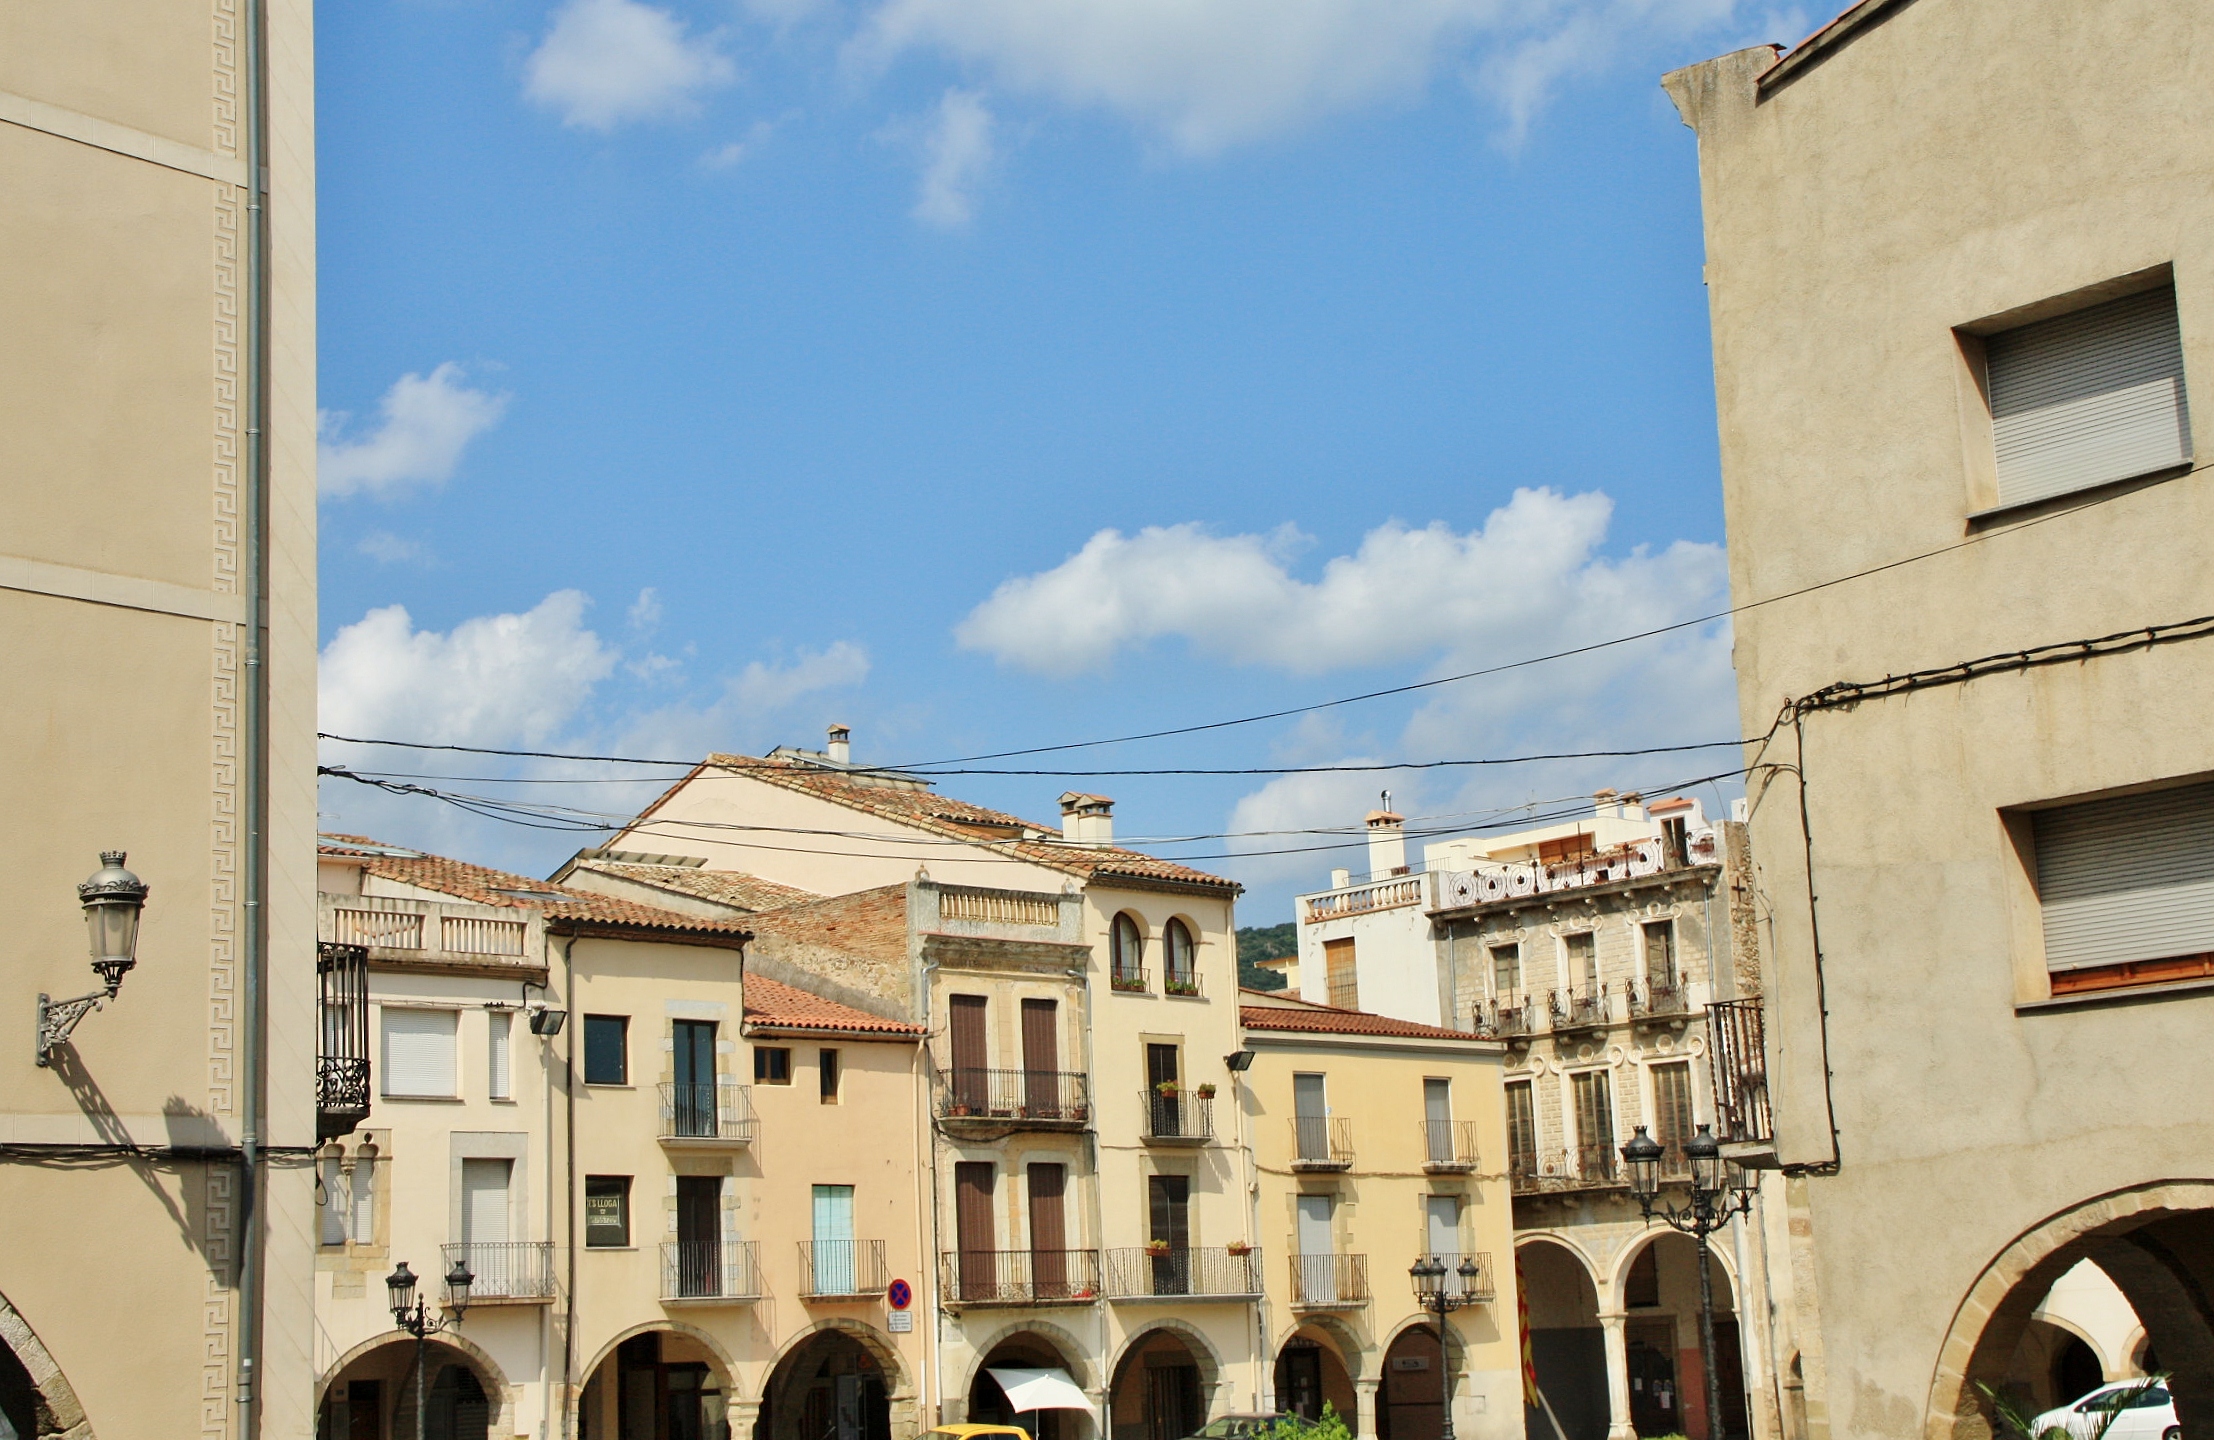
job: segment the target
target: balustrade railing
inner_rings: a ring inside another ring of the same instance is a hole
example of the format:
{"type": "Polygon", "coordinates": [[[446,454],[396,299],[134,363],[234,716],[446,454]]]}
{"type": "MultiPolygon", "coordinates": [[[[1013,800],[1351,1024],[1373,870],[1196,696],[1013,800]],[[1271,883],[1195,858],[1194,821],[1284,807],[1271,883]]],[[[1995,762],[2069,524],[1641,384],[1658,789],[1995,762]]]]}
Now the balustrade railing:
{"type": "Polygon", "coordinates": [[[1099,1296],[1101,1284],[1099,1252],[1090,1250],[956,1250],[942,1253],[943,1294],[950,1303],[1024,1305],[1088,1304],[1099,1296]]]}
{"type": "Polygon", "coordinates": [[[1059,923],[1059,903],[1053,897],[1023,893],[940,885],[938,889],[939,917],[944,920],[994,924],[1057,927],[1059,923]]]}
{"type": "Polygon", "coordinates": [[[526,928],[524,922],[472,917],[445,916],[441,924],[441,945],[446,953],[518,957],[524,953],[526,928]]]}
{"type": "Polygon", "coordinates": [[[1289,1257],[1291,1274],[1291,1304],[1296,1308],[1351,1307],[1365,1305],[1369,1299],[1367,1255],[1354,1254],[1294,1254],[1289,1257]]]}
{"type": "Polygon", "coordinates": [[[1663,838],[1657,837],[1569,861],[1502,865],[1475,871],[1436,871],[1434,907],[1443,910],[1642,878],[1672,869],[1717,864],[1719,851],[1713,832],[1703,831],[1690,836],[1682,856],[1671,855],[1663,838]]]}
{"type": "Polygon", "coordinates": [[[422,912],[339,908],[332,911],[334,940],[341,944],[394,949],[423,949],[423,916],[422,912]]]}
{"type": "Polygon", "coordinates": [[[1143,1137],[1148,1143],[1193,1145],[1202,1144],[1212,1138],[1212,1107],[1215,1097],[1190,1091],[1181,1091],[1165,1094],[1155,1089],[1141,1092],[1141,1103],[1145,1126],[1143,1137]]]}
{"type": "Polygon", "coordinates": [[[1118,1299],[1138,1299],[1155,1297],[1248,1298],[1262,1294],[1262,1257],[1257,1247],[1236,1254],[1225,1247],[1187,1248],[1160,1248],[1150,1246],[1113,1248],[1105,1252],[1106,1295],[1118,1299]]]}
{"type": "Polygon", "coordinates": [[[449,1272],[457,1261],[465,1261],[472,1276],[470,1304],[509,1301],[522,1302],[550,1300],[555,1294],[552,1242],[472,1242],[442,1246],[444,1269],[449,1272]]]}
{"type": "Polygon", "coordinates": [[[1297,1170],[1347,1170],[1354,1162],[1349,1117],[1335,1117],[1299,1115],[1292,1118],[1294,1145],[1292,1167],[1297,1170]]]}
{"type": "Polygon", "coordinates": [[[890,1283],[883,1240],[817,1240],[798,1242],[803,1295],[814,1299],[881,1295],[890,1283]]]}
{"type": "Polygon", "coordinates": [[[751,1102],[750,1087],[704,1083],[664,1083],[660,1085],[660,1135],[664,1140],[712,1140],[748,1144],[755,1138],[757,1123],[751,1102]]]}
{"type": "Polygon", "coordinates": [[[1707,1007],[1709,1051],[1717,1116],[1714,1134],[1722,1143],[1767,1143],[1774,1139],[1764,1044],[1763,1015],[1760,999],[1710,1002],[1707,1007]]]}
{"type": "Polygon", "coordinates": [[[663,1300],[707,1300],[748,1301],[760,1298],[763,1292],[754,1241],[681,1240],[662,1243],[661,1292],[663,1300]]]}
{"type": "Polygon", "coordinates": [[[1079,1127],[1091,1123],[1087,1077],[1080,1072],[964,1068],[939,1071],[936,1099],[938,1117],[943,1120],[997,1121],[1057,1127],[1079,1127]]]}
{"type": "Polygon", "coordinates": [[[1425,876],[1408,874],[1306,897],[1306,919],[1309,923],[1379,910],[1423,903],[1427,882],[1425,876]]]}

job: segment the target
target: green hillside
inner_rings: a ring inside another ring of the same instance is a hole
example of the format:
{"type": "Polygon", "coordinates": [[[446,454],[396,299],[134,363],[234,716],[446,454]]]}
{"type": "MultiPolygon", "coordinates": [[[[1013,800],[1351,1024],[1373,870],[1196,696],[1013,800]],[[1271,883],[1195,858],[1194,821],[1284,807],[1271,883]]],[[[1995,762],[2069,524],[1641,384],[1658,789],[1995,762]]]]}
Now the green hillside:
{"type": "Polygon", "coordinates": [[[1279,973],[1259,968],[1257,961],[1297,956],[1296,925],[1288,922],[1276,926],[1240,928],[1237,932],[1237,946],[1241,987],[1263,990],[1283,989],[1286,982],[1279,973]]]}

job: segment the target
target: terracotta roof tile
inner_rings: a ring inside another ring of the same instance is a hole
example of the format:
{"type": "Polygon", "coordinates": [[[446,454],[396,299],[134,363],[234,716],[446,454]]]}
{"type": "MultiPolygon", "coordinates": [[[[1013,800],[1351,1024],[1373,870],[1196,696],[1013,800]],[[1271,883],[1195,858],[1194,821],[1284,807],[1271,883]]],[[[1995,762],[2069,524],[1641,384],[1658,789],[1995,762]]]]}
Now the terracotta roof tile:
{"type": "Polygon", "coordinates": [[[752,912],[776,909],[821,898],[814,892],[749,874],[690,866],[644,864],[598,859],[578,860],[574,868],[593,871],[752,912]]]}
{"type": "Polygon", "coordinates": [[[542,910],[550,923],[573,920],[640,929],[683,932],[741,939],[751,932],[741,921],[697,917],[566,887],[445,857],[410,852],[355,836],[319,836],[319,854],[365,858],[363,872],[394,882],[436,891],[479,905],[542,910]]]}
{"type": "Polygon", "coordinates": [[[1311,1034],[1336,1034],[1407,1038],[1446,1039],[1474,1042],[1479,1038],[1471,1033],[1435,1027],[1354,1010],[1345,1010],[1296,1000],[1286,1003],[1240,1006],[1240,1023],[1244,1029],[1311,1034]]]}
{"type": "Polygon", "coordinates": [[[767,977],[750,974],[744,980],[744,1019],[747,1025],[784,1030],[838,1031],[900,1039],[919,1038],[926,1032],[922,1025],[884,1018],[824,998],[767,977]]]}
{"type": "Polygon", "coordinates": [[[905,902],[906,885],[894,885],[816,900],[749,917],[748,924],[758,934],[769,939],[816,945],[903,965],[907,960],[908,921],[905,902]]]}

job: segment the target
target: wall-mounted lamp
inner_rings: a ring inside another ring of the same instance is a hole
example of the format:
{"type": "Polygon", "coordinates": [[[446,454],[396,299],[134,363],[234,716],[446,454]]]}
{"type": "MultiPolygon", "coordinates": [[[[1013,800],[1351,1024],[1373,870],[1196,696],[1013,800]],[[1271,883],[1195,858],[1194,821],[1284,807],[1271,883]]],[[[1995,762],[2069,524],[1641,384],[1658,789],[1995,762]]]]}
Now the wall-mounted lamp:
{"type": "Polygon", "coordinates": [[[1248,1049],[1242,1049],[1224,1057],[1225,1066],[1233,1073],[1242,1073],[1249,1069],[1255,1057],[1255,1052],[1248,1049]]]}
{"type": "Polygon", "coordinates": [[[532,1034],[548,1037],[558,1035],[561,1031],[567,1015],[566,1010],[540,1005],[529,1010],[529,1028],[532,1034]]]}
{"type": "Polygon", "coordinates": [[[77,887],[88,926],[92,967],[104,982],[104,990],[57,1002],[40,992],[37,1002],[37,1065],[49,1067],[54,1050],[64,1043],[83,1017],[117,995],[124,976],[136,966],[135,954],[140,918],[150,887],[124,867],[126,852],[102,852],[102,868],[77,887]]]}

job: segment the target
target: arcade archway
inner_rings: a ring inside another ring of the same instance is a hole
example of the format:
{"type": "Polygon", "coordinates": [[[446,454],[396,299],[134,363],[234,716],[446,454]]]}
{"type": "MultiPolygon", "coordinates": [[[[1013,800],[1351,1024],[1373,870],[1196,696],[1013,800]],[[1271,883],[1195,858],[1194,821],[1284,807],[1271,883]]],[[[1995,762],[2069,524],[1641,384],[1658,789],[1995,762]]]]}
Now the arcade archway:
{"type": "Polygon", "coordinates": [[[22,1315],[5,1298],[0,1296],[0,1413],[19,1436],[32,1437],[55,1433],[77,1433],[72,1427],[86,1425],[84,1414],[70,1384],[22,1315]]]}
{"type": "MultiPolygon", "coordinates": [[[[318,1420],[318,1440],[382,1440],[388,1436],[414,1436],[418,1408],[418,1359],[416,1342],[402,1335],[369,1343],[344,1359],[324,1385],[318,1420]]],[[[421,1411],[424,1433],[439,1440],[489,1440],[504,1419],[505,1381],[496,1368],[476,1347],[429,1340],[421,1349],[421,1411]]]]}
{"type": "Polygon", "coordinates": [[[1345,1419],[1349,1428],[1358,1430],[1358,1397],[1355,1385],[1359,1350],[1350,1338],[1331,1327],[1310,1323],[1299,1328],[1279,1349],[1274,1367],[1273,1383],[1277,1409],[1313,1420],[1320,1418],[1326,1407],[1345,1419]]]}
{"type": "MultiPolygon", "coordinates": [[[[1605,1440],[1611,1428],[1605,1334],[1601,1324],[1596,1284],[1582,1256],[1567,1245],[1539,1237],[1520,1244],[1516,1252],[1520,1292],[1527,1307],[1530,1347],[1540,1389],[1567,1440],[1605,1440]]],[[[1543,1409],[1525,1409],[1525,1433],[1535,1440],[1553,1440],[1554,1427],[1543,1409]]]]}
{"type": "Polygon", "coordinates": [[[1623,1255],[1615,1286],[1624,1311],[1624,1344],[1631,1426],[1639,1436],[1687,1435],[1693,1440],[1736,1440],[1749,1434],[1740,1334],[1734,1306],[1734,1283],[1721,1256],[1710,1252],[1709,1279],[1713,1301],[1717,1381],[1722,1412],[1718,1429],[1707,1417],[1699,1299],[1698,1248],[1694,1240],[1673,1231],[1657,1230],[1623,1255]]]}
{"type": "Polygon", "coordinates": [[[697,1331],[656,1326],[622,1337],[590,1371],[578,1404],[577,1440],[731,1440],[729,1413],[734,1391],[725,1361],[697,1331]]]}
{"type": "Polygon", "coordinates": [[[802,1339],[776,1364],[764,1388],[760,1413],[754,1428],[755,1440],[891,1440],[891,1396],[900,1388],[898,1374],[886,1367],[897,1364],[888,1346],[871,1346],[842,1328],[820,1329],[802,1339]]]}
{"type": "Polygon", "coordinates": [[[1387,1349],[1377,1399],[1376,1429],[1379,1440],[1441,1440],[1451,1357],[1442,1352],[1436,1328],[1428,1323],[1405,1328],[1387,1349]]]}
{"type": "Polygon", "coordinates": [[[1203,1343],[1167,1325],[1148,1330],[1128,1345],[1116,1367],[1110,1388],[1109,1417],[1112,1440],[1179,1440],[1201,1428],[1207,1420],[1210,1380],[1217,1367],[1203,1343]]]}
{"type": "Polygon", "coordinates": [[[987,1352],[975,1372],[968,1392],[966,1417],[969,1422],[1017,1426],[1028,1431],[1036,1440],[1087,1440],[1095,1428],[1086,1422],[1091,1412],[1089,1404],[1078,1410],[1073,1404],[1018,1411],[1010,1402],[999,1381],[990,1373],[994,1370],[1054,1371],[1069,1376],[1072,1384],[1079,1383],[1069,1357],[1047,1337],[1027,1330],[1001,1338],[987,1352]]]}

